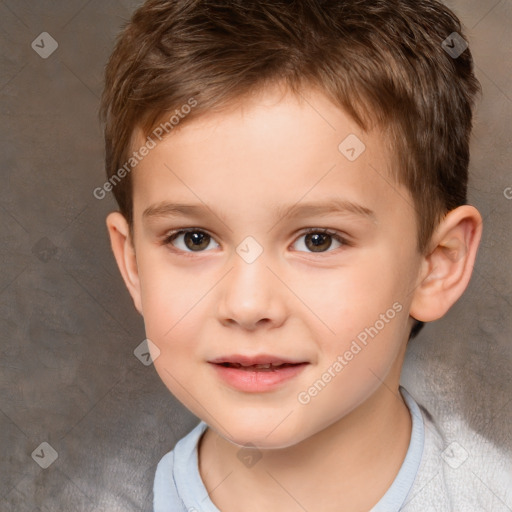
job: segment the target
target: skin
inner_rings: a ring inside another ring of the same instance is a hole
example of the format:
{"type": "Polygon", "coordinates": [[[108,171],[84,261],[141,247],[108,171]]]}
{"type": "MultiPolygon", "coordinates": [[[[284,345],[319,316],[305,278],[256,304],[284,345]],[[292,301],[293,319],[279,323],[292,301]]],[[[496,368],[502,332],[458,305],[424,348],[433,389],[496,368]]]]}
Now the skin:
{"type": "MultiPolygon", "coordinates": [[[[392,483],[404,459],[410,439],[411,417],[398,390],[401,367],[413,319],[432,321],[444,315],[468,285],[481,233],[481,217],[476,209],[466,204],[448,213],[439,224],[426,255],[417,251],[416,213],[408,190],[390,179],[391,155],[379,130],[366,133],[319,92],[309,88],[299,98],[283,89],[266,89],[250,100],[199,118],[170,133],[134,170],[134,220],[133,241],[124,217],[116,211],[108,216],[107,224],[116,260],[138,311],[144,316],[147,337],[161,350],[153,365],[168,388],[187,408],[210,425],[199,445],[199,471],[214,504],[223,512],[298,511],[318,512],[367,510],[377,503],[392,483]],[[220,380],[208,359],[231,354],[273,354],[309,363],[299,375],[273,390],[260,393],[240,392],[220,380]],[[298,402],[298,393],[308,390],[366,328],[371,326],[397,302],[402,308],[308,404],[298,402]],[[372,211],[372,216],[348,211],[324,214],[284,215],[273,210],[291,205],[323,204],[330,199],[343,199],[372,211]],[[169,202],[209,207],[201,214],[143,215],[147,209],[169,202]],[[327,236],[324,252],[316,252],[303,231],[308,228],[329,229],[346,238],[346,244],[327,236]],[[207,234],[202,251],[193,251],[182,236],[164,243],[170,232],[193,227],[207,234]],[[350,133],[365,143],[366,150],[352,163],[337,148],[350,133]],[[264,251],[253,263],[247,263],[235,250],[250,235],[264,251]],[[249,468],[237,456],[240,448],[251,442],[262,458],[249,468]]],[[[145,140],[140,133],[134,133],[134,148],[145,140]]]]}

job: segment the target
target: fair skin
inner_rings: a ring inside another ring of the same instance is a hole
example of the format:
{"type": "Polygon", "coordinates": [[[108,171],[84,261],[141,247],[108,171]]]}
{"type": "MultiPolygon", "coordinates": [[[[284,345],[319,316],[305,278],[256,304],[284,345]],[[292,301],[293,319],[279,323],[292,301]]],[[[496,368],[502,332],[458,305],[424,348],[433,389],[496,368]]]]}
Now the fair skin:
{"type": "Polygon", "coordinates": [[[410,441],[411,417],[398,391],[400,372],[413,319],[429,321],[442,317],[463,292],[469,281],[481,233],[481,217],[476,209],[466,205],[449,212],[439,224],[426,255],[418,253],[416,215],[409,191],[389,178],[391,158],[379,130],[366,133],[322,94],[310,88],[302,101],[291,93],[267,89],[249,102],[194,120],[172,133],[152,150],[132,173],[134,210],[133,241],[124,217],[116,211],[108,216],[107,223],[115,256],[137,310],[143,315],[147,337],[161,350],[153,364],[166,386],[185,406],[209,425],[199,447],[199,470],[211,500],[223,512],[301,511],[322,512],[369,510],[385,494],[403,462],[410,441]],[[237,389],[221,379],[210,360],[229,354],[272,354],[306,363],[296,376],[267,391],[257,392],[237,389]],[[298,400],[357,338],[397,303],[402,307],[356,355],[306,404],[298,400]],[[275,209],[308,204],[322,205],[341,199],[345,209],[321,213],[310,210],[286,215],[275,209]],[[355,134],[367,147],[355,161],[349,161],[337,147],[350,134],[355,134]],[[264,251],[250,264],[235,251],[249,235],[264,251]],[[248,443],[256,447],[262,459],[250,467],[241,463],[238,450],[248,443]],[[196,228],[196,239],[203,240],[200,250],[182,234],[171,240],[168,235],[185,228],[196,228]],[[172,214],[165,202],[205,207],[203,211],[172,214]],[[304,231],[313,227],[323,250],[317,250],[304,231]],[[344,240],[317,232],[326,229],[342,236],[344,240]]]}

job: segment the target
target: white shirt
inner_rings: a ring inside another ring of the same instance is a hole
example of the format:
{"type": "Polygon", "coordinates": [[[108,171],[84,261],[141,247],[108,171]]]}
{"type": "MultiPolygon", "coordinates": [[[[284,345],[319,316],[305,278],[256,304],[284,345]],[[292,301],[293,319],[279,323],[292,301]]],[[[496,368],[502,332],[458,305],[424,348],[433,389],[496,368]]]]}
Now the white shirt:
{"type": "MultiPolygon", "coordinates": [[[[474,446],[466,440],[461,444],[456,442],[446,443],[438,428],[428,412],[417,404],[402,386],[400,390],[411,415],[412,427],[410,443],[403,463],[395,479],[385,494],[369,512],[512,512],[512,464],[494,448],[485,450],[486,441],[477,435],[473,435],[474,446]],[[479,460],[478,469],[473,464],[479,460]]],[[[200,439],[207,427],[206,423],[200,422],[192,431],[178,442],[173,450],[166,454],[159,463],[156,471],[153,491],[154,497],[154,512],[221,512],[210,499],[199,472],[197,447],[200,439]]]]}

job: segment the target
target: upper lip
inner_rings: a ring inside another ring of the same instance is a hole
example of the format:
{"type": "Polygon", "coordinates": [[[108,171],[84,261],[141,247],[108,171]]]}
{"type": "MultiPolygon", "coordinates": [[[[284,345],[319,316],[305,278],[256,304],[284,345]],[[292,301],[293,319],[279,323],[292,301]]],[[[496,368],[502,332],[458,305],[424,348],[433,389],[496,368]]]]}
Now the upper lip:
{"type": "Polygon", "coordinates": [[[249,356],[238,354],[231,355],[223,356],[207,361],[214,364],[229,363],[236,363],[247,366],[262,364],[299,364],[308,362],[306,361],[301,361],[279,356],[264,354],[260,354],[249,356]]]}

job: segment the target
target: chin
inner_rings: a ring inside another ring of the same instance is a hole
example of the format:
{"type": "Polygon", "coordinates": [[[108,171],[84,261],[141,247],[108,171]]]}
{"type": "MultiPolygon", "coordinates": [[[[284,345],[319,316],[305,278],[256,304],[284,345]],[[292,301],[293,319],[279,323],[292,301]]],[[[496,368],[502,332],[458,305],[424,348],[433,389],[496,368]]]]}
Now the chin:
{"type": "Polygon", "coordinates": [[[228,441],[241,447],[252,446],[262,449],[280,449],[295,445],[303,440],[307,437],[307,433],[300,429],[300,425],[288,419],[283,420],[282,418],[277,419],[273,417],[265,421],[247,417],[243,419],[238,418],[230,418],[225,420],[228,427],[229,434],[222,428],[218,429],[216,425],[212,425],[218,433],[228,441]]]}
{"type": "Polygon", "coordinates": [[[258,433],[254,434],[250,432],[249,433],[241,432],[234,434],[232,431],[233,437],[228,439],[230,442],[242,447],[240,448],[249,446],[257,448],[261,450],[273,450],[284,449],[297,444],[304,439],[302,439],[287,435],[275,436],[271,438],[268,437],[268,433],[258,433]]]}

